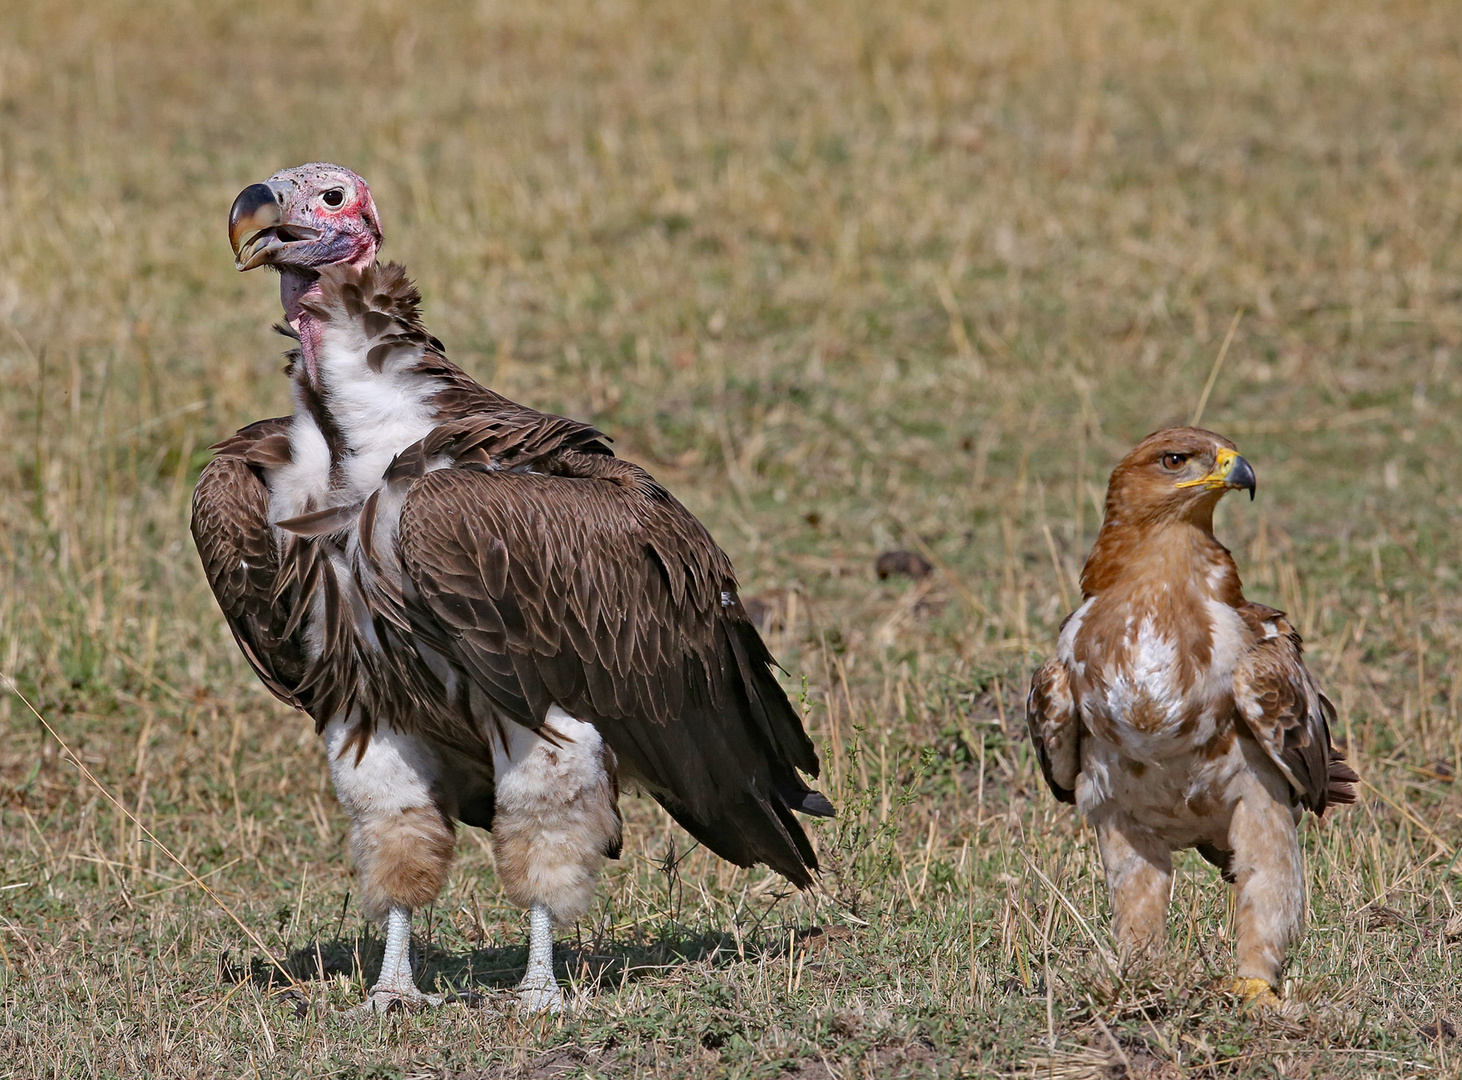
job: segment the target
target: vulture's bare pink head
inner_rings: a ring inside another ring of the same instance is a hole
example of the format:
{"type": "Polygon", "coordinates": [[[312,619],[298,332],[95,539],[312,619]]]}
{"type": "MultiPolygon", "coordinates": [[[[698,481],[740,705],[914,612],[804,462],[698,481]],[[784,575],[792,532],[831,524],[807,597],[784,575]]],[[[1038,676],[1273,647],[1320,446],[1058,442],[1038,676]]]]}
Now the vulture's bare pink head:
{"type": "Polygon", "coordinates": [[[289,275],[313,279],[321,267],[346,264],[364,267],[373,263],[383,239],[376,208],[366,181],[349,169],[330,163],[310,163],[275,173],[267,181],[246,187],[236,198],[230,213],[229,236],[240,272],[267,265],[289,275]]]}

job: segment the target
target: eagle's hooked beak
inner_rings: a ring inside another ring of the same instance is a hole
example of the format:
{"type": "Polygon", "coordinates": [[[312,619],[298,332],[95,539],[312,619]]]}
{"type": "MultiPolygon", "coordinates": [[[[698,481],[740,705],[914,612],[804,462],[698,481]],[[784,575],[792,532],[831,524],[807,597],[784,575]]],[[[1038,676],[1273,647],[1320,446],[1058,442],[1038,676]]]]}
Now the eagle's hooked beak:
{"type": "Polygon", "coordinates": [[[1178,488],[1201,487],[1209,490],[1247,489],[1252,502],[1256,489],[1256,478],[1250,463],[1236,452],[1227,448],[1220,448],[1217,453],[1213,470],[1204,477],[1178,483],[1178,488]]]}
{"type": "Polygon", "coordinates": [[[286,220],[283,200],[287,192],[287,185],[270,182],[250,185],[237,196],[230,211],[229,224],[229,238],[235,257],[236,270],[245,271],[273,261],[289,244],[317,239],[320,231],[310,226],[298,225],[286,220]]]}

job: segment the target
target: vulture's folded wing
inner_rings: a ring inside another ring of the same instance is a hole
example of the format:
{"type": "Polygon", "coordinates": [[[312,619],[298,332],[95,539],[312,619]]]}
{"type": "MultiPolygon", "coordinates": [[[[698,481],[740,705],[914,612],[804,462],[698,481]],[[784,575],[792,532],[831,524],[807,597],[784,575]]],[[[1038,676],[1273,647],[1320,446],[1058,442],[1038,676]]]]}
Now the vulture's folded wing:
{"type": "Polygon", "coordinates": [[[607,455],[569,453],[544,473],[450,469],[428,473],[412,485],[402,508],[398,544],[407,581],[406,611],[418,640],[458,664],[502,716],[538,729],[553,703],[598,728],[624,768],[688,830],[716,853],[742,866],[762,861],[804,887],[818,862],[791,810],[831,815],[832,806],[797,774],[818,775],[815,749],[771,670],[772,659],[741,607],[730,563],[698,522],[641,469],[607,455]]]}
{"type": "Polygon", "coordinates": [[[1250,602],[1243,611],[1247,623],[1257,628],[1259,638],[1240,660],[1233,674],[1234,699],[1241,717],[1271,759],[1278,765],[1296,792],[1302,805],[1320,815],[1328,805],[1355,802],[1353,783],[1359,779],[1332,744],[1329,725],[1336,715],[1333,704],[1320,692],[1303,661],[1300,637],[1282,612],[1250,602]]]}
{"type": "Polygon", "coordinates": [[[1074,803],[1076,780],[1080,767],[1080,719],[1065,666],[1053,656],[1034,673],[1027,701],[1027,722],[1042,774],[1055,796],[1063,802],[1074,803]]]}
{"type": "Polygon", "coordinates": [[[203,469],[193,496],[191,530],[210,586],[241,650],[265,686],[276,696],[294,707],[304,707],[297,693],[306,668],[305,657],[288,629],[289,611],[273,597],[282,561],[268,522],[268,491],[257,469],[288,460],[287,420],[270,420],[255,424],[213,448],[220,454],[203,469]]]}

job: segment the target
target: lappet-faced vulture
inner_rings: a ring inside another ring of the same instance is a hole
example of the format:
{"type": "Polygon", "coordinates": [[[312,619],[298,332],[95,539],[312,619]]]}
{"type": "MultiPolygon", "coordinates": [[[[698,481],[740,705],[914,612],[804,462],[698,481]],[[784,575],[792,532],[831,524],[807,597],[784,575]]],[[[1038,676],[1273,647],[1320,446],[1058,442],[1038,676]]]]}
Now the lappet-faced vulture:
{"type": "Polygon", "coordinates": [[[814,747],[772,671],[773,660],[742,607],[731,563],[700,523],[642,468],[616,457],[594,427],[519,405],[479,385],[448,360],[419,317],[419,295],[400,267],[375,262],[382,234],[371,193],[361,177],[337,165],[309,163],[244,189],[231,209],[230,237],[240,271],[268,265],[279,272],[288,332],[299,339],[289,366],[292,415],[256,422],[219,444],[194,493],[192,530],[210,584],[240,648],[270,692],[314,718],[346,814],[365,915],[386,921],[386,958],[367,1007],[436,1002],[415,986],[410,959],[410,912],[436,898],[446,878],[458,823],[491,830],[497,871],[508,898],[530,912],[530,959],[519,992],[524,1009],[557,1011],[563,1005],[552,967],[552,932],[585,914],[603,861],[621,851],[620,780],[631,780],[708,848],[740,866],[765,863],[802,888],[810,884],[818,859],[794,812],[830,816],[832,806],[802,778],[819,772],[814,747]]]}

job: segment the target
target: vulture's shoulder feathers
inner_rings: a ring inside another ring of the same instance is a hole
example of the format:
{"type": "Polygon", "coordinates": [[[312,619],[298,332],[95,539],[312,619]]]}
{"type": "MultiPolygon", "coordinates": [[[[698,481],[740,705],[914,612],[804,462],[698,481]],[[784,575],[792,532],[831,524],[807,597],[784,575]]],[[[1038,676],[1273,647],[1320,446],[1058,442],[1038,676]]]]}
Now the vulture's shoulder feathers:
{"type": "MultiPolygon", "coordinates": [[[[400,515],[399,553],[414,596],[406,605],[415,632],[432,647],[453,658],[502,713],[537,730],[553,703],[597,727],[625,770],[710,849],[743,866],[762,860],[804,887],[817,860],[791,810],[829,814],[832,808],[796,774],[818,775],[817,757],[796,713],[772,674],[772,660],[742,608],[730,563],[698,522],[642,469],[599,453],[573,448],[557,453],[546,472],[443,468],[413,481],[400,515]]],[[[568,437],[592,440],[589,430],[568,437]]]]}

